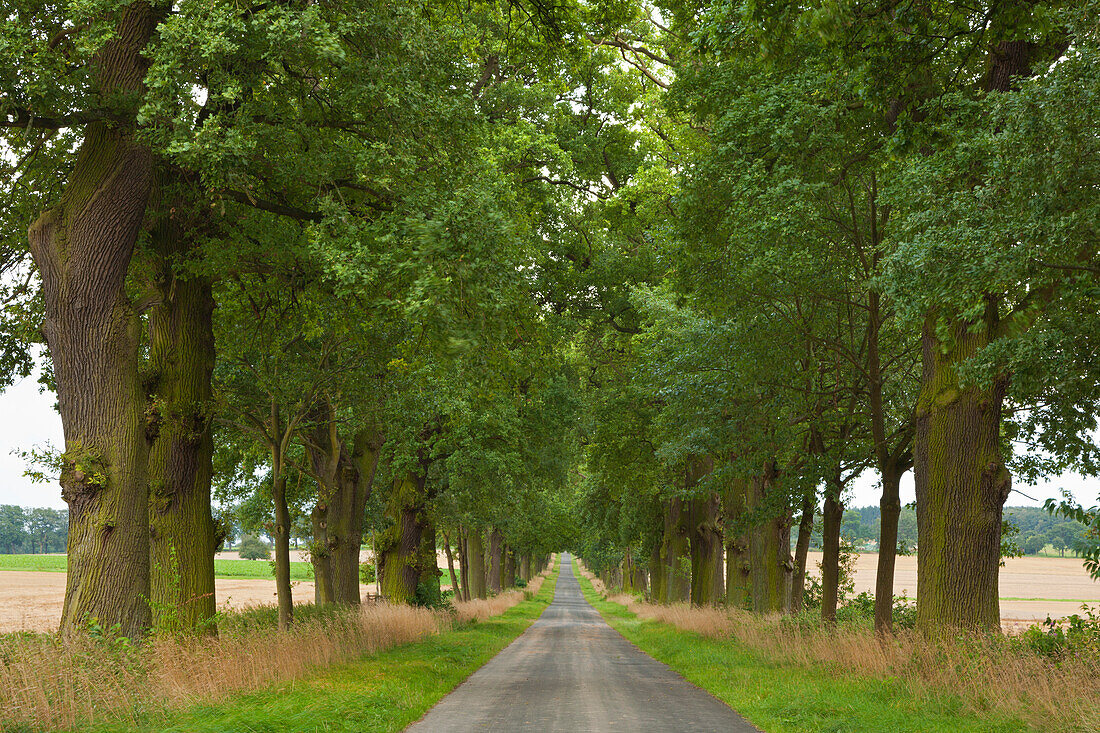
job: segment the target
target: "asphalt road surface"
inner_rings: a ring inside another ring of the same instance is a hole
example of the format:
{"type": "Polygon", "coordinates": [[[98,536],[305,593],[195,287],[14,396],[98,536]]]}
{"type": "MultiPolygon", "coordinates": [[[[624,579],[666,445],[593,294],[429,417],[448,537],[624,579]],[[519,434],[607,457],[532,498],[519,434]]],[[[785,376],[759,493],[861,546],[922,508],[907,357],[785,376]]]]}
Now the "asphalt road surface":
{"type": "Polygon", "coordinates": [[[605,623],[596,610],[583,598],[569,555],[563,555],[554,601],[528,630],[406,730],[424,733],[479,731],[517,731],[578,732],[628,731],[632,733],[717,731],[747,733],[758,731],[721,701],[691,684],[668,667],[645,654],[605,623]]]}

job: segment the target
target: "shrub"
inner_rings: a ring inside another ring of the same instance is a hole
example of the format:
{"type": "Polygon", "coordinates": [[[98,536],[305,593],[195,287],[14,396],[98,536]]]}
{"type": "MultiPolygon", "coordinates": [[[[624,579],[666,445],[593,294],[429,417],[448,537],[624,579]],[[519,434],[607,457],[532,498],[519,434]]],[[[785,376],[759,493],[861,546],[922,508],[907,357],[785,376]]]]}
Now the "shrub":
{"type": "Polygon", "coordinates": [[[1017,642],[1040,655],[1058,661],[1073,656],[1087,654],[1094,656],[1100,653],[1100,616],[1086,604],[1082,606],[1083,614],[1074,614],[1059,620],[1053,620],[1048,616],[1044,622],[1032,626],[1019,636],[1017,642]]]}
{"type": "Polygon", "coordinates": [[[270,559],[270,547],[256,536],[250,535],[243,535],[239,547],[239,554],[241,558],[252,560],[266,560],[270,559]]]}
{"type": "Polygon", "coordinates": [[[361,562],[359,568],[359,575],[360,581],[364,584],[370,584],[376,582],[376,569],[373,561],[361,562]]]}

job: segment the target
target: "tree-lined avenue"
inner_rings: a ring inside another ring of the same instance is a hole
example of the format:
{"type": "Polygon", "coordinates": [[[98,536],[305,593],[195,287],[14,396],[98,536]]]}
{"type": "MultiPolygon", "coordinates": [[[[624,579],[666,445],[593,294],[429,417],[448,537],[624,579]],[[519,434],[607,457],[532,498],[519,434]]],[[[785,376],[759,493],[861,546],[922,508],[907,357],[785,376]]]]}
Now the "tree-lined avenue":
{"type": "Polygon", "coordinates": [[[437,733],[455,733],[478,730],[597,731],[722,731],[726,733],[750,733],[758,730],[717,699],[686,681],[668,667],[646,655],[611,628],[582,596],[570,555],[564,553],[554,600],[539,619],[519,638],[406,730],[437,733]]]}

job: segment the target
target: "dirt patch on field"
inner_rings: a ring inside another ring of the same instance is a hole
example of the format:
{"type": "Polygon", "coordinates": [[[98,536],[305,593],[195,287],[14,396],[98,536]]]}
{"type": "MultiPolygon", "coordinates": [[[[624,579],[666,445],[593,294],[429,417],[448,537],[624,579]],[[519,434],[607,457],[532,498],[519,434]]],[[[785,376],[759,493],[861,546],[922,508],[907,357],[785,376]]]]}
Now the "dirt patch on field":
{"type": "MultiPolygon", "coordinates": [[[[53,631],[59,624],[64,597],[66,575],[60,572],[2,571],[0,575],[0,633],[20,630],[53,631]]],[[[276,603],[274,579],[216,579],[215,583],[219,610],[238,609],[262,605],[272,605],[276,603]]],[[[294,582],[293,592],[296,603],[312,602],[314,595],[313,582],[294,582]]]]}
{"type": "MultiPolygon", "coordinates": [[[[1082,603],[1100,604],[1100,584],[1092,580],[1078,558],[1047,558],[1026,557],[1008,559],[1000,573],[999,584],[1002,619],[1017,620],[1029,624],[1049,616],[1056,618],[1080,612],[1082,603]]],[[[916,556],[897,557],[894,580],[894,591],[897,596],[904,592],[913,599],[917,591],[916,556]]],[[[855,564],[855,592],[874,591],[878,558],[877,553],[860,554],[855,564]]],[[[808,558],[808,565],[814,574],[820,575],[818,564],[821,559],[821,552],[810,552],[808,558]]]]}

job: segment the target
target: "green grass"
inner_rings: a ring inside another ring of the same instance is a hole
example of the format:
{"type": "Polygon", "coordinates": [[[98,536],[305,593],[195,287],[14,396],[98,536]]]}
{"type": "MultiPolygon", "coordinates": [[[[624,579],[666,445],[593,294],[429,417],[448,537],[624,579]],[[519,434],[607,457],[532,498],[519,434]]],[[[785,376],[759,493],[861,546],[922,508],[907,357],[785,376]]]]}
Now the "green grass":
{"type": "MultiPolygon", "coordinates": [[[[253,560],[215,559],[215,578],[233,578],[238,579],[261,578],[273,578],[273,569],[270,561],[253,560]]],[[[302,562],[290,562],[290,580],[313,580],[312,567],[310,563],[302,562]]]]}
{"type": "MultiPolygon", "coordinates": [[[[255,560],[215,559],[214,564],[216,578],[236,579],[266,579],[273,578],[273,571],[270,561],[255,560]]],[[[5,570],[57,572],[65,572],[67,568],[67,558],[63,555],[0,555],[0,571],[5,570]]],[[[311,564],[304,562],[291,562],[291,580],[313,580],[311,564]]]]}
{"type": "Polygon", "coordinates": [[[932,733],[990,732],[1005,733],[1030,730],[1022,721],[992,714],[980,718],[975,716],[960,697],[944,690],[943,694],[915,696],[896,680],[869,679],[834,669],[801,667],[766,658],[760,653],[730,641],[710,639],[657,621],[641,620],[623,606],[600,599],[588,580],[578,575],[585,596],[609,623],[638,647],[732,707],[753,724],[770,733],[804,732],[867,733],[895,732],[932,733]]]}
{"type": "Polygon", "coordinates": [[[1081,599],[1049,598],[1019,597],[1000,597],[1000,600],[1019,601],[1041,601],[1064,602],[1082,603],[1093,604],[1100,603],[1100,600],[1094,599],[1081,599]]]}
{"type": "Polygon", "coordinates": [[[65,572],[67,568],[67,557],[63,555],[17,555],[5,554],[0,556],[0,570],[38,571],[43,572],[65,572]]]}
{"type": "Polygon", "coordinates": [[[95,732],[138,731],[272,733],[276,731],[376,732],[399,731],[422,716],[427,710],[510,643],[534,621],[552,600],[558,572],[556,568],[534,598],[524,601],[496,618],[466,625],[443,634],[320,671],[309,677],[243,695],[220,705],[196,707],[178,714],[149,713],[136,723],[106,725],[87,729],[95,732]]]}

